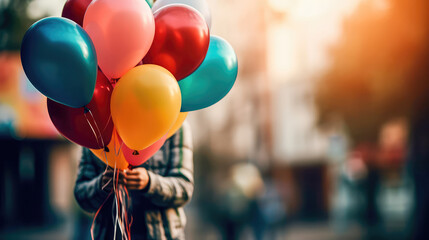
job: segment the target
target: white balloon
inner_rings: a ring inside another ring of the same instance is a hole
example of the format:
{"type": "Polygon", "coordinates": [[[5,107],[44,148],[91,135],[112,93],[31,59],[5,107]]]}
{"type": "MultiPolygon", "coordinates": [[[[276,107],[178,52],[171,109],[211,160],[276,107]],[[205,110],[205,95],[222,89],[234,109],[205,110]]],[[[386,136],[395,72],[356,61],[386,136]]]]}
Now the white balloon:
{"type": "Polygon", "coordinates": [[[155,12],[159,9],[168,5],[175,4],[182,4],[187,5],[192,7],[202,14],[208,26],[209,30],[211,29],[211,13],[208,5],[206,1],[207,0],[158,0],[153,4],[152,11],[153,12],[155,12]]]}

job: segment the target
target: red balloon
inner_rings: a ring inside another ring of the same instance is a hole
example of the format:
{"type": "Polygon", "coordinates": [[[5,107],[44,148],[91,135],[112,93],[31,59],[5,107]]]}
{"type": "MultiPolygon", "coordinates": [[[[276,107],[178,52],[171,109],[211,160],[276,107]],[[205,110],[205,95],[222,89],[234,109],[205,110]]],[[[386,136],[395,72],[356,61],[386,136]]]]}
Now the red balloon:
{"type": "Polygon", "coordinates": [[[74,108],[63,105],[48,99],[47,104],[49,115],[54,125],[59,132],[68,139],[87,148],[98,149],[102,148],[110,142],[112,135],[114,125],[111,118],[110,107],[110,101],[113,88],[108,79],[98,70],[96,85],[92,99],[85,107],[79,108],[74,108]]]}
{"type": "Polygon", "coordinates": [[[154,64],[162,66],[171,72],[178,81],[186,77],[196,70],[205,58],[209,44],[209,32],[208,27],[204,19],[200,13],[191,7],[184,5],[170,5],[160,9],[154,13],[155,23],[155,36],[151,47],[149,51],[143,59],[143,64],[154,64]]]}
{"type": "Polygon", "coordinates": [[[167,138],[167,134],[165,134],[162,138],[157,141],[150,146],[144,149],[139,151],[133,150],[129,148],[124,144],[122,146],[122,152],[126,160],[130,165],[134,166],[138,166],[142,164],[155,154],[163,145],[165,142],[167,138]]]}
{"type": "Polygon", "coordinates": [[[65,4],[63,8],[62,15],[62,17],[68,18],[68,19],[72,20],[81,26],[83,26],[83,20],[85,12],[88,6],[92,1],[93,0],[68,0],[65,4]]]}

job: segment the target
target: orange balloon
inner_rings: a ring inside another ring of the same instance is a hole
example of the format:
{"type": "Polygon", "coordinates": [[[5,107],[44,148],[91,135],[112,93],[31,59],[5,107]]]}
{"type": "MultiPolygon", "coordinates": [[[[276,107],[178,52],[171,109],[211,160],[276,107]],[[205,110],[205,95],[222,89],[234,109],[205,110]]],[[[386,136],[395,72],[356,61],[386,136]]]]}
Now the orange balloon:
{"type": "Polygon", "coordinates": [[[147,148],[166,134],[176,121],[180,112],[181,104],[181,94],[179,86],[175,78],[169,71],[162,67],[150,64],[145,64],[136,67],[127,72],[118,82],[113,91],[111,99],[111,115],[117,131],[119,135],[128,147],[135,150],[141,150],[147,148]]]}
{"type": "Polygon", "coordinates": [[[104,148],[106,149],[90,149],[92,153],[94,153],[102,162],[107,163],[110,167],[118,169],[123,170],[127,169],[129,165],[124,156],[121,150],[122,141],[118,135],[115,129],[114,129],[110,143],[104,148]]]}
{"type": "Polygon", "coordinates": [[[170,138],[173,134],[179,130],[186,118],[188,114],[188,112],[180,112],[180,113],[176,121],[173,126],[169,131],[167,135],[167,138],[170,138]]]}

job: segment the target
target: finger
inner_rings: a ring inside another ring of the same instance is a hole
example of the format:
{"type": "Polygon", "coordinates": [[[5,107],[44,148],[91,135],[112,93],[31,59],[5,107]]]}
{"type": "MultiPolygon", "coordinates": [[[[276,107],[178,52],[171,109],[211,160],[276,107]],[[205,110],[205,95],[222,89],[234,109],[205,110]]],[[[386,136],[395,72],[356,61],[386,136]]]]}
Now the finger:
{"type": "Polygon", "coordinates": [[[139,173],[139,171],[137,170],[131,169],[133,170],[126,170],[125,173],[127,176],[136,175],[140,174],[139,173]]]}
{"type": "Polygon", "coordinates": [[[145,182],[143,181],[127,181],[126,184],[129,185],[144,185],[145,182]]]}
{"type": "Polygon", "coordinates": [[[126,183],[126,187],[129,189],[141,189],[142,187],[142,185],[140,184],[132,184],[128,183],[127,185],[126,183]]]}
{"type": "Polygon", "coordinates": [[[128,175],[124,178],[130,181],[140,181],[141,179],[142,178],[138,175],[128,175]]]}
{"type": "Polygon", "coordinates": [[[145,182],[143,181],[126,181],[126,184],[129,185],[145,185],[145,182]]]}

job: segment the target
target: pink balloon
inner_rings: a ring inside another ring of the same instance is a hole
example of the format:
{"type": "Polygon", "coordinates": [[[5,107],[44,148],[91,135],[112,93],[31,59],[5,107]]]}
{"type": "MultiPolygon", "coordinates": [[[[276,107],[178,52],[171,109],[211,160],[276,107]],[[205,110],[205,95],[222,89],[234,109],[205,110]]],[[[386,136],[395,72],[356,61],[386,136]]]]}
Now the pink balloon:
{"type": "Polygon", "coordinates": [[[122,151],[125,158],[128,163],[133,166],[138,166],[142,164],[155,154],[163,145],[165,142],[167,138],[167,134],[165,134],[162,138],[157,141],[150,146],[144,149],[139,151],[133,150],[129,148],[124,144],[122,146],[122,151]]]}
{"type": "Polygon", "coordinates": [[[98,60],[98,64],[105,75],[110,79],[115,79],[119,78],[132,68],[137,65],[142,58],[146,55],[153,41],[155,30],[154,18],[151,10],[145,0],[95,0],[87,7],[82,25],[91,38],[95,46],[98,60]]]}

